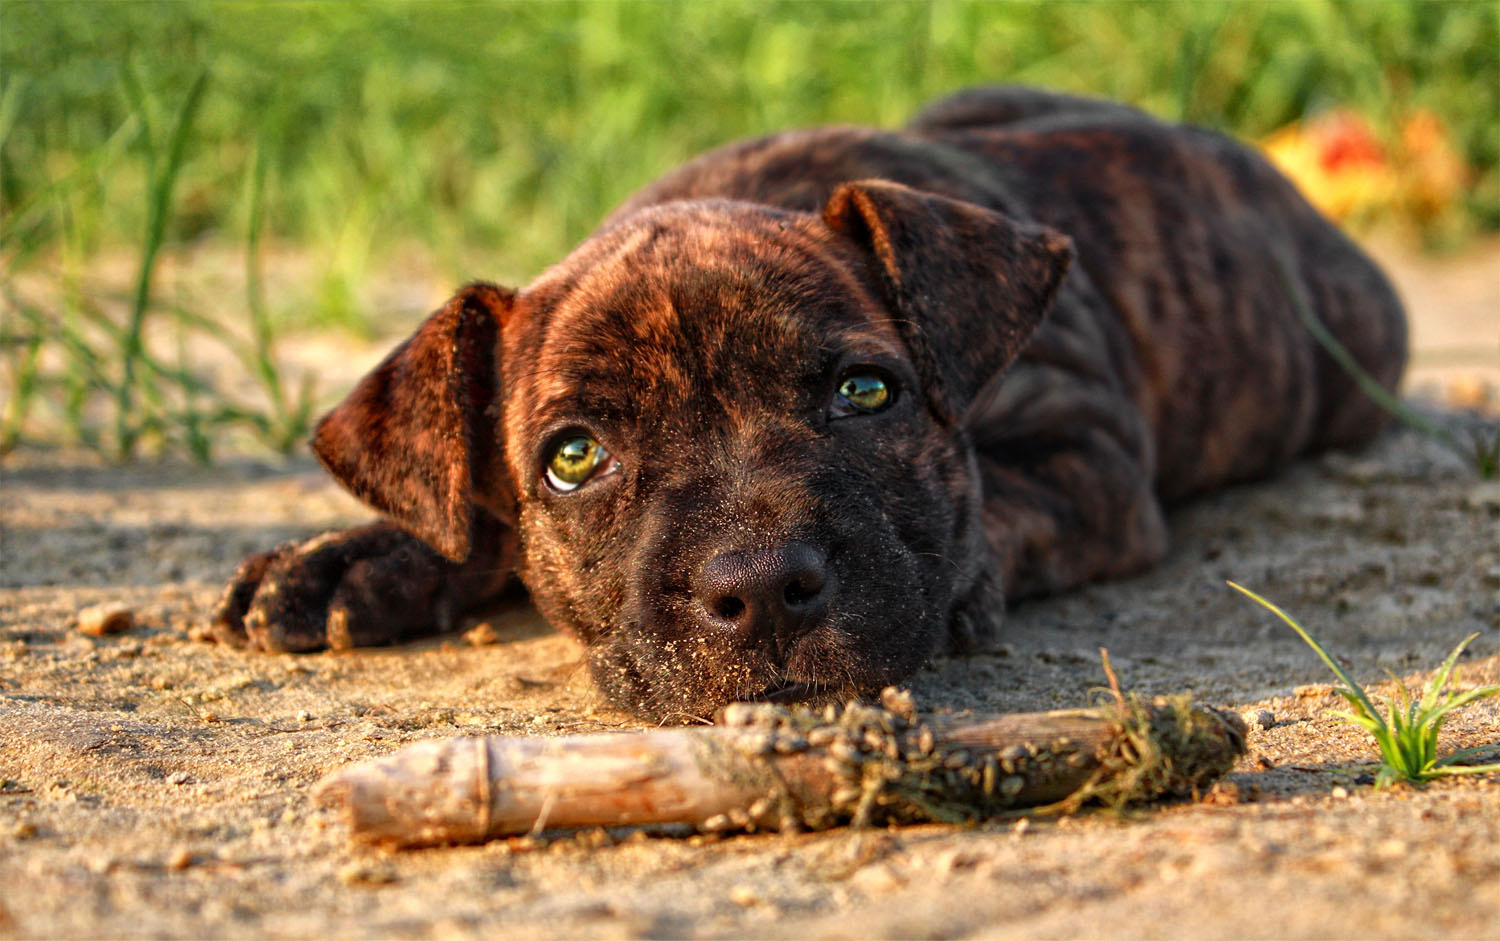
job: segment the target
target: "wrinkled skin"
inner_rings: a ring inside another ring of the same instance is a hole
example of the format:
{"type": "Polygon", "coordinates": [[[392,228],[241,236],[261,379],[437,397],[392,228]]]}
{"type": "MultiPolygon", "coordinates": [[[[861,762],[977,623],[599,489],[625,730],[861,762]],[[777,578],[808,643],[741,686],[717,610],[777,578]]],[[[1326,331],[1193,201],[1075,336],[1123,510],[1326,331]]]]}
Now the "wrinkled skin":
{"type": "Polygon", "coordinates": [[[995,87],[940,101],[900,133],[835,127],[746,142],[703,157],[639,193],[569,257],[521,292],[473,284],[437,313],[319,425],[313,448],[333,474],[387,520],[249,559],[231,585],[213,628],[222,641],[275,650],[387,643],[430,632],[494,600],[515,573],[549,621],[589,646],[595,681],[612,701],[647,717],[686,722],[734,699],[842,697],[903,679],[944,646],[962,648],[992,633],[1006,601],[1141,569],[1166,551],[1162,506],[1226,483],[1263,476],[1312,448],[1359,443],[1379,427],[1380,415],[1307,335],[1286,293],[1295,291],[1380,382],[1394,387],[1405,360],[1404,316],[1382,275],[1258,157],[1219,135],[1161,124],[1127,107],[995,87]],[[546,473],[560,444],[586,435],[608,453],[592,477],[566,493],[546,473]],[[879,377],[885,396],[874,410],[851,407],[849,377],[879,377]]]}

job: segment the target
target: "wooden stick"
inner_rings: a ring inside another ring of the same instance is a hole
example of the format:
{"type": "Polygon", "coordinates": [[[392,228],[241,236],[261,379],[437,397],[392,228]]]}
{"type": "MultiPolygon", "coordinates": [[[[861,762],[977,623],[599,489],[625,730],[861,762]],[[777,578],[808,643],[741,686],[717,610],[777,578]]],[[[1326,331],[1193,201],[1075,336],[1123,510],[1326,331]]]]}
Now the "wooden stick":
{"type": "Polygon", "coordinates": [[[887,690],[883,708],[855,703],[819,711],[737,703],[724,711],[723,724],[711,727],[547,738],[460,738],[417,743],[388,756],[334,771],[314,788],[320,802],[343,809],[355,840],[398,846],[476,842],[502,835],[571,828],[686,823],[707,831],[820,828],[839,825],[927,821],[965,822],[1047,804],[1046,811],[1070,812],[1089,800],[1121,803],[1198,790],[1227,771],[1244,749],[1245,727],[1238,716],[1178,700],[1124,700],[1098,709],[917,721],[906,695],[887,690]]]}

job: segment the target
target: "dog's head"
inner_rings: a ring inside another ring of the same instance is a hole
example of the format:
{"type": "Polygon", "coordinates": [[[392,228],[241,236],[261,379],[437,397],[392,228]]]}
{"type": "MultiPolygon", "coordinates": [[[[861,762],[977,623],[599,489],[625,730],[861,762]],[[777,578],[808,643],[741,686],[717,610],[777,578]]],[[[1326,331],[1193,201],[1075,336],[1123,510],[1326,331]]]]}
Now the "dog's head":
{"type": "Polygon", "coordinates": [[[963,420],[967,408],[1014,357],[1040,321],[1072,255],[1066,238],[980,208],[880,180],[839,187],[819,216],[732,202],[670,203],[635,213],[594,237],[522,293],[471,285],[431,318],[320,424],[313,447],[336,477],[358,495],[455,560],[465,556],[475,512],[497,515],[518,539],[518,573],[545,617],[591,646],[594,678],[613,701],[646,716],[685,719],[739,698],[799,698],[879,687],[909,674],[941,646],[955,609],[985,584],[978,482],[963,420]]]}

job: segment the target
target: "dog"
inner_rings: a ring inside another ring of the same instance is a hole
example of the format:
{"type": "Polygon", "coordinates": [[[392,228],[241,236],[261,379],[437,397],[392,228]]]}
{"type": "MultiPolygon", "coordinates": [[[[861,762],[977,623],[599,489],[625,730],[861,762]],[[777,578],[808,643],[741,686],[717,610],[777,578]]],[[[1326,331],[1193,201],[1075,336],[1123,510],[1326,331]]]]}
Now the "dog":
{"type": "Polygon", "coordinates": [[[1217,487],[1263,477],[1314,449],[1360,445],[1381,427],[1382,414],[1310,334],[1302,316],[1311,311],[1379,384],[1394,389],[1407,359],[1404,311],[1382,273],[1256,152],[1213,131],[1165,123],[1128,106],[1014,87],[980,87],[935,103],[899,132],[838,125],[727,145],[637,192],[574,252],[522,291],[472,283],[428,319],[317,425],[311,446],[331,475],[382,515],[381,521],[256,554],[239,567],[216,613],[211,633],[228,644],[286,652],[385,644],[440,631],[492,603],[518,578],[548,621],[587,645],[594,682],[612,702],[651,720],[688,721],[732,700],[800,700],[859,694],[906,678],[938,652],[970,650],[994,633],[1010,601],[1139,571],[1161,559],[1168,544],[1162,508],[1217,487]]]}

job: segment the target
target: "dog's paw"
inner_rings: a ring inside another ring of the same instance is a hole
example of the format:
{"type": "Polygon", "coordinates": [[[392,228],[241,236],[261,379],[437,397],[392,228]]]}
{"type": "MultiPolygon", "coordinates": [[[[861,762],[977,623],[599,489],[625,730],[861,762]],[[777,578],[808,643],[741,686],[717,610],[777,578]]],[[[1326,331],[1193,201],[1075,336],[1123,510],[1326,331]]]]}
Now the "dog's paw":
{"type": "Polygon", "coordinates": [[[355,529],[326,533],[300,543],[288,543],[247,558],[233,575],[204,637],[237,647],[292,652],[380,645],[452,629],[453,615],[449,583],[458,567],[409,534],[385,523],[355,529]]]}

